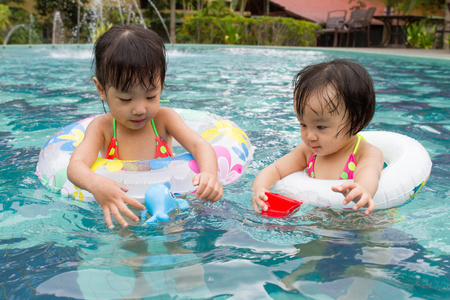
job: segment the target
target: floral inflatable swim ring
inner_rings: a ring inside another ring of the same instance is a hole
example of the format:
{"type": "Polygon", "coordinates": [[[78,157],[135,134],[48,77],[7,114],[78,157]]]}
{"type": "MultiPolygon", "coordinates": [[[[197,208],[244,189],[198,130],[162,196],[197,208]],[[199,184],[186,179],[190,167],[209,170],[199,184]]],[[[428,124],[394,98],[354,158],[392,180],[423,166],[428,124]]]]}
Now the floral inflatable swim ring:
{"type": "MultiPolygon", "coordinates": [[[[156,183],[170,184],[171,192],[177,195],[185,195],[194,192],[196,188],[192,184],[192,177],[200,171],[192,155],[188,153],[174,140],[173,144],[175,153],[179,147],[183,153],[171,157],[142,161],[111,160],[99,157],[91,168],[96,173],[117,181],[129,188],[128,194],[136,199],[143,201],[145,193],[149,186],[156,183]]],[[[188,126],[208,141],[212,146],[216,153],[218,165],[218,177],[223,186],[232,183],[239,179],[247,168],[253,156],[254,149],[246,133],[231,121],[207,112],[185,109],[174,109],[182,118],[188,126]]],[[[67,178],[67,168],[72,152],[79,144],[83,140],[85,131],[89,123],[97,116],[92,116],[69,125],[61,129],[46,141],[40,152],[36,173],[43,185],[52,191],[67,196],[72,196],[79,200],[90,201],[94,200],[92,194],[73,185],[67,178]]]]}

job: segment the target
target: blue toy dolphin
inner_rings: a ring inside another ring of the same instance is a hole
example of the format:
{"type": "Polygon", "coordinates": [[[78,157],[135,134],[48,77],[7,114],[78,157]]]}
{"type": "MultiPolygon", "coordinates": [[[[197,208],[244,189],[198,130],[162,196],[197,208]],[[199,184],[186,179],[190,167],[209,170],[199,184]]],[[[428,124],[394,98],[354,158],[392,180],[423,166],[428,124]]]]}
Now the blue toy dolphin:
{"type": "Polygon", "coordinates": [[[159,183],[153,185],[149,187],[145,193],[145,202],[147,210],[141,212],[141,219],[145,220],[147,211],[152,215],[144,224],[156,223],[158,221],[166,221],[171,218],[167,215],[174,210],[177,205],[182,210],[187,209],[189,205],[187,201],[183,199],[176,199],[169,190],[169,187],[163,184],[159,183]]]}

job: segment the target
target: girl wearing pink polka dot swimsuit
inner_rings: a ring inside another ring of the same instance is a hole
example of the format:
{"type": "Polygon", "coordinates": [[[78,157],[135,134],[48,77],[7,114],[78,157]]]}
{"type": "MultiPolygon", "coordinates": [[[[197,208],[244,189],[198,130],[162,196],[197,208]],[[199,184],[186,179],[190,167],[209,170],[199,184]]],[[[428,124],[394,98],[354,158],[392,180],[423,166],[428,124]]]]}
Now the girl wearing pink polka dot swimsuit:
{"type": "Polygon", "coordinates": [[[366,69],[355,61],[337,59],[332,61],[309,66],[299,72],[294,78],[294,108],[300,124],[302,142],[290,152],[262,170],[255,179],[252,185],[253,194],[252,199],[254,210],[258,212],[267,209],[265,192],[270,191],[271,187],[279,180],[292,173],[306,169],[312,178],[333,180],[338,179],[346,180],[340,185],[332,187],[333,192],[342,193],[345,197],[342,204],[346,205],[351,201],[355,202],[353,209],[358,210],[362,207],[367,207],[364,213],[369,214],[374,210],[375,205],[372,199],[377,190],[380,176],[383,166],[383,156],[380,150],[363,139],[358,133],[368,125],[375,113],[375,94],[372,80],[366,69]]]}

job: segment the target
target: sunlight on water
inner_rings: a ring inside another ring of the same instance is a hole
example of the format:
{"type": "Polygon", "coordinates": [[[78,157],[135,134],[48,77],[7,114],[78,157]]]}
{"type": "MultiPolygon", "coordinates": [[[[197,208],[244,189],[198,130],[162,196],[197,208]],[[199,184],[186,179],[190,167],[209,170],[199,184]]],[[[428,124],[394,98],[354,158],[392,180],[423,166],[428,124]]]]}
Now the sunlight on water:
{"type": "Polygon", "coordinates": [[[82,49],[83,50],[75,49],[67,49],[62,48],[64,49],[52,49],[50,52],[50,57],[55,59],[59,59],[64,60],[62,59],[81,60],[90,60],[94,57],[93,56],[92,50],[88,50],[82,49]]]}

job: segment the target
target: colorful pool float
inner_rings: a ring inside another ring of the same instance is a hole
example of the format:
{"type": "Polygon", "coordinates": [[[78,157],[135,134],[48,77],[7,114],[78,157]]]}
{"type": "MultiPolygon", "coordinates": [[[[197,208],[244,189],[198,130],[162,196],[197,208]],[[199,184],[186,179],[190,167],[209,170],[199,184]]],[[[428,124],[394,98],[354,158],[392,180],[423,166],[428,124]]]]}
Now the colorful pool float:
{"type": "MultiPolygon", "coordinates": [[[[196,188],[192,184],[192,177],[199,172],[198,166],[192,156],[181,147],[175,148],[179,145],[174,139],[173,143],[175,154],[179,148],[181,153],[172,157],[142,161],[109,160],[99,157],[91,168],[94,172],[117,181],[129,188],[128,194],[138,200],[143,201],[145,193],[149,186],[156,183],[169,184],[171,192],[177,195],[185,195],[194,192],[196,188]]],[[[221,183],[225,185],[235,182],[244,173],[253,157],[254,148],[245,132],[231,121],[207,112],[185,109],[175,109],[189,127],[206,139],[213,147],[216,153],[218,164],[218,177],[221,183]]],[[[90,201],[94,200],[92,194],[73,185],[67,178],[67,168],[72,152],[83,140],[85,131],[88,125],[96,116],[92,116],[69,125],[61,129],[56,133],[45,143],[40,152],[36,173],[43,185],[52,191],[67,196],[72,196],[79,200],[90,201]]]]}
{"type": "MultiPolygon", "coordinates": [[[[432,163],[429,155],[425,148],[417,141],[407,136],[397,133],[381,131],[365,131],[360,133],[368,142],[377,147],[382,151],[387,166],[382,171],[377,192],[373,198],[377,209],[385,209],[402,205],[412,198],[424,186],[430,175],[432,163]]],[[[338,209],[352,209],[355,203],[351,202],[346,205],[341,204],[344,198],[344,195],[332,191],[330,187],[342,184],[342,180],[329,180],[313,179],[309,177],[307,171],[305,170],[288,175],[274,185],[274,189],[280,193],[294,199],[303,201],[304,204],[314,206],[338,209]]]]}

